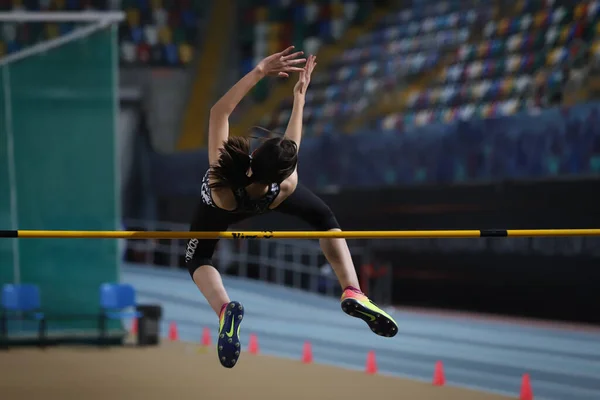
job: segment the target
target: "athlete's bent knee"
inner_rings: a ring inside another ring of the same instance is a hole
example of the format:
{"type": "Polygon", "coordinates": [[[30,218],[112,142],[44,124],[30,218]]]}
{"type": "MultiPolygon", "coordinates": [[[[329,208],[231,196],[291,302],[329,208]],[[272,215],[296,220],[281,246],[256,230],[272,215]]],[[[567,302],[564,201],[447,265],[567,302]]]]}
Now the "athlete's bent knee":
{"type": "Polygon", "coordinates": [[[212,258],[213,251],[216,244],[216,240],[209,240],[207,239],[202,242],[198,239],[189,239],[185,252],[185,265],[193,281],[194,277],[194,272],[203,265],[213,265],[212,258]]]}
{"type": "Polygon", "coordinates": [[[208,254],[201,245],[199,250],[198,248],[200,244],[199,239],[194,238],[189,240],[186,248],[185,259],[185,264],[192,279],[195,271],[199,268],[204,265],[213,265],[212,258],[207,256],[208,254]]]}
{"type": "Polygon", "coordinates": [[[314,225],[316,229],[326,231],[338,229],[341,229],[339,224],[333,212],[328,206],[320,207],[317,217],[315,221],[314,225]]]}
{"type": "Polygon", "coordinates": [[[198,258],[198,259],[191,260],[190,262],[186,262],[186,266],[191,277],[193,281],[194,280],[193,276],[196,271],[197,270],[203,266],[213,266],[212,260],[210,258],[206,258],[202,259],[198,258]]]}

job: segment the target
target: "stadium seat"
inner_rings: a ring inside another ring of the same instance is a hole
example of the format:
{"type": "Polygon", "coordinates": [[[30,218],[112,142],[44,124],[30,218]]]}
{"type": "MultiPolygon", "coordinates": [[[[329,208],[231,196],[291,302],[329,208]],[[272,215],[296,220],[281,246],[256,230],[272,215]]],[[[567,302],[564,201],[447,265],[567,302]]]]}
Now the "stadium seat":
{"type": "Polygon", "coordinates": [[[125,311],[137,307],[135,289],[130,284],[105,283],[100,286],[99,295],[100,293],[100,304],[101,310],[99,320],[100,337],[101,341],[106,338],[106,324],[107,320],[115,320],[141,318],[142,314],[136,310],[132,311],[125,311]]]}
{"type": "Polygon", "coordinates": [[[33,320],[38,322],[38,335],[40,346],[44,346],[46,337],[47,326],[45,314],[41,310],[41,302],[39,288],[33,284],[5,284],[2,288],[2,292],[0,316],[0,346],[5,347],[8,345],[8,324],[9,320],[16,319],[33,320]]]}

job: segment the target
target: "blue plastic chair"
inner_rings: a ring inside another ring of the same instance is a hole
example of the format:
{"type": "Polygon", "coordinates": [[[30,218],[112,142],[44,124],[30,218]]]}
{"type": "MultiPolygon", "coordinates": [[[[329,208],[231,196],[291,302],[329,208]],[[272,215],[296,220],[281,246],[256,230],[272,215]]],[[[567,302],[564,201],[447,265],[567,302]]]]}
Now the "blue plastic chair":
{"type": "Polygon", "coordinates": [[[31,284],[5,284],[2,288],[0,316],[0,341],[6,346],[8,339],[8,319],[33,319],[38,321],[39,342],[41,346],[45,346],[46,332],[46,319],[45,315],[41,310],[40,292],[38,286],[31,284]]]}
{"type": "Polygon", "coordinates": [[[129,284],[105,283],[100,286],[100,306],[101,308],[99,326],[100,330],[101,340],[106,339],[106,324],[107,320],[114,320],[140,318],[143,314],[136,310],[136,295],[134,287],[129,284]],[[134,311],[125,311],[130,308],[134,308],[134,311]]]}

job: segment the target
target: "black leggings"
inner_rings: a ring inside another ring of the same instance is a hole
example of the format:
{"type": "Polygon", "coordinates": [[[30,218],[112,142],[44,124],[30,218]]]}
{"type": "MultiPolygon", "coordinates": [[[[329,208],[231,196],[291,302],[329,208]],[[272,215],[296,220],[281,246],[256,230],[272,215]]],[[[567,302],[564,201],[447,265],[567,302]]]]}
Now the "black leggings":
{"type": "MultiPolygon", "coordinates": [[[[298,184],[294,192],[277,207],[271,211],[279,212],[297,217],[311,225],[315,230],[326,231],[340,228],[335,216],[325,202],[302,184],[298,184]]],[[[229,226],[255,215],[250,213],[246,214],[232,213],[200,202],[190,227],[190,231],[226,231],[229,226]]],[[[192,277],[197,268],[203,265],[213,265],[212,257],[219,239],[189,239],[185,256],[187,269],[192,277]]]]}

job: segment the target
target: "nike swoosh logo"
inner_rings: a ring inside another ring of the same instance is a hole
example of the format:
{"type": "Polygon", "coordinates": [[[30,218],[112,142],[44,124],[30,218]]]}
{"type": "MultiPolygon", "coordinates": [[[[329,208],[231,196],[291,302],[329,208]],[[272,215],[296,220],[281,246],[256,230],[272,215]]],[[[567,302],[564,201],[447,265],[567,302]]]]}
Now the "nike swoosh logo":
{"type": "Polygon", "coordinates": [[[360,311],[356,310],[358,312],[370,318],[370,321],[374,321],[376,318],[376,317],[370,314],[360,311]]]}
{"type": "Polygon", "coordinates": [[[227,334],[227,336],[231,338],[233,336],[234,328],[234,321],[235,321],[233,317],[232,319],[231,326],[229,331],[225,334],[227,334]]]}

